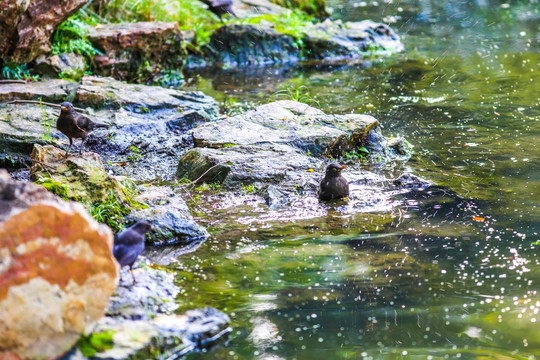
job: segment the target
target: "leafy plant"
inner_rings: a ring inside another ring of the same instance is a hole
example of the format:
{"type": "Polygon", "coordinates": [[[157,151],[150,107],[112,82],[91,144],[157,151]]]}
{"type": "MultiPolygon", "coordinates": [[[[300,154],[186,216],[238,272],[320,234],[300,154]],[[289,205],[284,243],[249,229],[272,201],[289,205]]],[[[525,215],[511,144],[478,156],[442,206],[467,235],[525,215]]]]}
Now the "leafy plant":
{"type": "Polygon", "coordinates": [[[311,105],[319,105],[319,102],[311,96],[308,88],[304,85],[299,85],[301,86],[290,87],[286,89],[276,91],[270,98],[269,101],[275,101],[281,99],[286,99],[308,104],[311,105]]]}
{"type": "Polygon", "coordinates": [[[140,149],[132,145],[129,149],[131,150],[131,156],[130,154],[127,158],[130,162],[134,162],[142,157],[142,154],[140,154],[140,149]]]}
{"type": "Polygon", "coordinates": [[[364,162],[369,154],[369,150],[364,147],[362,147],[355,150],[350,151],[345,153],[344,156],[346,160],[354,160],[358,159],[364,162]]]}
{"type": "Polygon", "coordinates": [[[252,184],[248,185],[247,186],[242,183],[241,186],[242,192],[247,195],[247,194],[251,194],[256,193],[257,189],[257,187],[252,184]]]}
{"type": "Polygon", "coordinates": [[[112,348],[114,343],[113,338],[116,331],[110,330],[105,331],[88,335],[82,335],[78,342],[78,347],[82,354],[86,357],[93,357],[98,353],[112,348]]]}
{"type": "Polygon", "coordinates": [[[40,99],[39,97],[39,101],[42,114],[43,126],[43,131],[42,138],[46,141],[50,141],[54,140],[50,136],[50,130],[52,123],[54,119],[52,117],[48,122],[47,119],[47,114],[43,106],[41,97],[40,99]]]}
{"type": "Polygon", "coordinates": [[[36,80],[40,77],[37,75],[32,76],[28,67],[26,63],[21,65],[11,62],[6,62],[4,67],[2,69],[2,78],[10,80],[25,80],[29,78],[36,80]]]}
{"type": "Polygon", "coordinates": [[[95,203],[90,207],[89,211],[92,217],[96,218],[96,221],[107,224],[111,229],[115,232],[122,230],[123,226],[122,219],[130,213],[131,209],[123,204],[122,205],[111,191],[106,200],[100,203],[95,203]]]}
{"type": "Polygon", "coordinates": [[[87,37],[87,29],[89,25],[87,22],[94,23],[91,17],[85,17],[86,23],[78,14],[69,18],[58,26],[52,37],[51,54],[74,53],[84,56],[92,61],[93,56],[102,53],[94,47],[87,37]]]}

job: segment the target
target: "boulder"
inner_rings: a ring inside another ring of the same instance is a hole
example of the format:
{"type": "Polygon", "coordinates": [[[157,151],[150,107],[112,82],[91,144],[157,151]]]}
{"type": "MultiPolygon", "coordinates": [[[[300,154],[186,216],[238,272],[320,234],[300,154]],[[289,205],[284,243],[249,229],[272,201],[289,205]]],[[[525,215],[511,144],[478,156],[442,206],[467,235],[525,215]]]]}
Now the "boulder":
{"type": "Polygon", "coordinates": [[[387,25],[367,20],[360,22],[345,22],[327,20],[321,23],[313,24],[307,24],[298,35],[298,39],[290,35],[276,31],[273,23],[262,21],[257,24],[227,24],[219,28],[211,35],[210,43],[202,48],[203,55],[197,54],[191,55],[186,64],[187,69],[207,66],[211,66],[229,69],[239,67],[259,67],[277,63],[284,64],[302,61],[322,63],[353,63],[363,60],[366,56],[383,55],[404,51],[404,46],[394,31],[387,25]]]}
{"type": "Polygon", "coordinates": [[[42,55],[37,58],[35,62],[36,64],[33,69],[34,72],[48,78],[52,78],[54,79],[60,77],[66,78],[74,80],[78,80],[84,76],[84,73],[87,67],[85,59],[83,56],[73,53],[64,53],[62,54],[48,56],[42,55]]]}
{"type": "Polygon", "coordinates": [[[32,82],[22,83],[0,84],[0,101],[19,100],[37,100],[42,99],[42,101],[51,102],[56,102],[60,103],[71,96],[78,84],[70,81],[57,79],[44,82],[32,82]]]}
{"type": "Polygon", "coordinates": [[[318,176],[314,170],[321,171],[324,165],[321,156],[329,155],[337,159],[343,157],[347,152],[362,148],[369,149],[371,158],[392,159],[394,154],[387,150],[386,138],[382,136],[378,121],[371,116],[354,114],[340,115],[328,115],[319,110],[298,102],[284,100],[260,106],[253,110],[237,116],[219,121],[206,123],[192,130],[195,148],[189,151],[181,158],[177,171],[177,177],[209,183],[223,183],[228,186],[255,184],[265,188],[270,184],[280,184],[289,187],[312,188],[318,184],[318,176]]]}
{"type": "Polygon", "coordinates": [[[24,1],[0,0],[0,52],[1,57],[12,61],[21,64],[30,62],[40,55],[50,52],[50,39],[57,26],[60,24],[86,4],[90,0],[34,0],[24,1]]]}
{"type": "Polygon", "coordinates": [[[45,187],[65,199],[75,200],[90,207],[97,203],[107,202],[111,196],[119,203],[124,203],[128,201],[125,190],[117,179],[108,175],[105,170],[99,155],[95,153],[85,152],[83,156],[71,155],[66,158],[66,152],[51,145],[43,146],[36,144],[31,155],[33,166],[30,174],[31,180],[45,187]]]}
{"type": "Polygon", "coordinates": [[[183,37],[176,22],[137,22],[138,23],[102,24],[90,29],[87,36],[94,46],[104,54],[95,56],[94,72],[101,75],[118,77],[125,80],[137,80],[146,83],[159,76],[159,72],[166,68],[181,68],[186,56],[182,46],[183,37]]]}
{"type": "Polygon", "coordinates": [[[0,177],[0,358],[31,359],[50,359],[57,358],[74,345],[84,330],[90,327],[103,316],[108,300],[114,289],[117,273],[117,265],[111,253],[113,235],[108,227],[97,223],[80,204],[62,201],[42,187],[29,183],[12,181],[4,172],[0,177]]]}
{"type": "Polygon", "coordinates": [[[156,230],[149,235],[150,240],[156,245],[181,245],[186,246],[194,242],[199,242],[205,240],[209,235],[205,228],[199,225],[194,221],[189,209],[182,197],[169,187],[164,186],[156,187],[152,187],[144,188],[143,193],[134,198],[136,200],[148,204],[148,208],[134,211],[128,217],[128,221],[145,220],[151,223],[156,230]]]}

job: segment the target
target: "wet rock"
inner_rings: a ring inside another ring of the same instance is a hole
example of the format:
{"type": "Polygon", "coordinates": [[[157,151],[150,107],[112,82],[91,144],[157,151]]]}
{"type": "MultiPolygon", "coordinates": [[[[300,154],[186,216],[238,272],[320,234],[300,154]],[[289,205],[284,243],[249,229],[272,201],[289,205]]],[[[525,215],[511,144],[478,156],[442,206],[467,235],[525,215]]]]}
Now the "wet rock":
{"type": "Polygon", "coordinates": [[[345,60],[363,57],[368,53],[373,53],[378,51],[399,52],[404,50],[404,46],[395,32],[387,25],[367,20],[360,22],[346,22],[325,20],[325,21],[314,25],[303,39],[304,45],[306,48],[306,59],[329,61],[345,60]]]}
{"type": "Polygon", "coordinates": [[[57,26],[85,5],[90,0],[62,0],[40,1],[24,1],[0,0],[0,8],[2,11],[0,18],[0,56],[19,64],[28,63],[40,55],[50,51],[50,39],[57,26]]]}
{"type": "Polygon", "coordinates": [[[240,66],[261,66],[276,63],[296,62],[299,60],[300,50],[292,36],[279,33],[270,26],[266,25],[236,24],[226,24],[214,32],[211,37],[210,43],[202,48],[203,56],[191,56],[188,60],[187,67],[191,68],[216,64],[222,66],[229,68],[240,66]]]}
{"type": "Polygon", "coordinates": [[[235,13],[241,18],[253,17],[263,15],[280,15],[286,13],[288,10],[284,7],[275,4],[267,0],[233,0],[233,8],[235,9],[235,13]]]}
{"type": "Polygon", "coordinates": [[[304,104],[292,101],[280,101],[256,107],[256,109],[228,119],[204,124],[193,130],[195,148],[186,153],[179,162],[177,176],[208,183],[217,182],[231,187],[256,183],[261,188],[265,188],[270,184],[286,185],[290,189],[304,189],[318,186],[318,172],[324,166],[320,156],[329,154],[336,158],[343,156],[345,152],[364,147],[371,151],[370,156],[384,158],[391,157],[387,153],[386,139],[381,135],[378,122],[375,118],[365,115],[326,115],[321,111],[304,104]]]}
{"type": "Polygon", "coordinates": [[[111,253],[113,236],[109,228],[96,222],[80,204],[62,201],[42,187],[26,182],[12,182],[3,170],[0,174],[0,358],[56,358],[72,347],[82,332],[102,317],[115,284],[117,273],[117,265],[111,253]]]}
{"type": "Polygon", "coordinates": [[[111,318],[105,318],[95,329],[95,333],[112,332],[112,348],[94,353],[93,358],[100,359],[153,358],[158,353],[165,357],[170,356],[180,356],[203,346],[207,346],[225,336],[231,331],[229,325],[229,317],[215,308],[206,307],[201,309],[191,310],[182,315],[158,316],[149,321],[117,321],[111,318]]]}
{"type": "Polygon", "coordinates": [[[168,67],[181,68],[184,61],[185,55],[182,45],[183,36],[178,27],[178,23],[152,22],[136,22],[138,23],[102,24],[89,30],[88,37],[95,47],[104,54],[95,56],[94,73],[106,76],[113,76],[126,80],[138,80],[146,83],[156,77],[161,70],[168,67]]]}
{"type": "Polygon", "coordinates": [[[120,182],[107,174],[97,153],[85,152],[83,156],[73,155],[65,158],[66,152],[51,145],[43,146],[36,144],[31,156],[33,163],[30,176],[33,181],[47,188],[63,198],[77,201],[90,206],[96,203],[102,203],[112,196],[120,202],[126,202],[127,198],[120,182]]]}
{"type": "Polygon", "coordinates": [[[200,92],[187,92],[155,86],[150,86],[130,84],[105,77],[85,76],[76,94],[76,101],[82,104],[96,108],[107,106],[115,108],[126,107],[130,109],[137,109],[145,113],[151,109],[178,108],[182,109],[184,108],[201,111],[209,110],[212,111],[217,111],[217,104],[213,99],[200,92]]]}
{"type": "Polygon", "coordinates": [[[156,230],[149,234],[149,239],[155,245],[181,245],[185,246],[195,242],[204,241],[209,235],[206,229],[196,223],[191,215],[190,210],[180,195],[175,193],[170,187],[150,187],[145,189],[143,193],[134,198],[136,200],[148,204],[148,208],[135,211],[131,213],[127,219],[128,221],[145,220],[151,223],[156,230]]]}
{"type": "Polygon", "coordinates": [[[187,61],[186,68],[193,68],[207,66],[214,66],[227,69],[238,67],[257,67],[280,63],[294,63],[304,60],[310,62],[314,61],[333,64],[337,62],[353,63],[364,58],[368,55],[383,55],[403,51],[404,45],[392,29],[387,25],[367,20],[360,22],[346,22],[327,20],[321,23],[309,25],[303,30],[303,35],[299,41],[290,35],[277,32],[272,23],[262,22],[256,25],[250,24],[227,24],[221,27],[212,34],[209,44],[202,48],[203,55],[191,55],[187,61]]]}
{"type": "Polygon", "coordinates": [[[403,174],[393,181],[394,185],[400,188],[420,188],[420,189],[429,187],[434,184],[431,182],[413,174],[406,173],[403,174]]]}
{"type": "Polygon", "coordinates": [[[179,305],[174,301],[180,290],[174,283],[174,274],[166,271],[154,269],[148,267],[149,263],[145,257],[139,256],[133,270],[133,277],[129,272],[129,268],[125,267],[120,270],[121,280],[110,299],[106,314],[110,317],[117,319],[140,320],[148,320],[152,317],[158,314],[169,314],[176,309],[179,305]],[[134,277],[137,282],[132,282],[134,277]]]}
{"type": "Polygon", "coordinates": [[[42,55],[36,59],[36,64],[33,69],[34,72],[45,77],[54,78],[62,77],[74,80],[78,80],[83,77],[85,71],[87,66],[84,57],[80,55],[72,53],[66,53],[49,56],[42,55]]]}
{"type": "Polygon", "coordinates": [[[28,82],[24,84],[20,83],[6,84],[0,84],[0,101],[19,100],[37,100],[42,99],[42,101],[59,103],[71,97],[77,85],[76,83],[65,80],[50,80],[42,82],[28,82]]]}

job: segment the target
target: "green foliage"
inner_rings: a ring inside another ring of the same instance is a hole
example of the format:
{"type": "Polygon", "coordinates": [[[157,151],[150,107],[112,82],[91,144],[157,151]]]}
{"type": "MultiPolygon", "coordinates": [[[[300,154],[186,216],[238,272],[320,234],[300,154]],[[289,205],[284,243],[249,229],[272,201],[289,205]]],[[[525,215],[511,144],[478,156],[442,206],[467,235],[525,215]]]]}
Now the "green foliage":
{"type": "Polygon", "coordinates": [[[127,158],[130,162],[134,162],[142,157],[142,154],[140,154],[140,149],[134,146],[130,146],[131,153],[127,158]]]}
{"type": "Polygon", "coordinates": [[[363,162],[367,160],[367,156],[369,155],[369,150],[364,147],[362,147],[351,151],[344,154],[344,158],[347,160],[356,160],[358,159],[363,162]]]}
{"type": "Polygon", "coordinates": [[[105,331],[88,335],[82,335],[78,342],[78,347],[82,354],[86,357],[93,357],[98,353],[112,348],[114,343],[113,338],[116,331],[110,330],[105,331]]]}
{"type": "Polygon", "coordinates": [[[38,180],[35,182],[60,197],[64,200],[71,200],[68,196],[68,185],[52,180],[51,178],[39,176],[38,180]]]}
{"type": "Polygon", "coordinates": [[[329,16],[329,14],[326,10],[326,0],[272,0],[270,1],[285,8],[292,9],[296,9],[302,11],[302,12],[316,17],[321,19],[329,16]]]}
{"type": "Polygon", "coordinates": [[[313,19],[312,17],[297,10],[291,10],[279,15],[263,15],[251,18],[239,20],[237,22],[249,24],[258,24],[263,21],[269,22],[275,24],[275,30],[281,33],[290,35],[296,39],[296,43],[299,48],[303,48],[303,43],[301,39],[309,32],[313,24],[313,19]]]}
{"type": "Polygon", "coordinates": [[[6,62],[2,70],[2,78],[10,80],[25,80],[29,78],[36,80],[40,77],[36,75],[32,76],[26,64],[19,65],[12,62],[6,62]]]}
{"type": "Polygon", "coordinates": [[[40,98],[39,97],[40,106],[42,114],[43,126],[43,132],[42,136],[43,140],[47,141],[51,141],[54,140],[50,136],[50,129],[54,118],[51,118],[48,122],[47,119],[47,115],[42,103],[42,99],[40,98]]]}
{"type": "Polygon", "coordinates": [[[112,192],[110,192],[106,200],[102,202],[97,202],[92,205],[89,209],[90,214],[95,218],[98,222],[107,224],[111,229],[115,232],[122,230],[123,226],[122,219],[126,216],[131,212],[131,209],[118,201],[118,200],[112,192]]]}
{"type": "Polygon", "coordinates": [[[92,18],[85,18],[86,22],[78,14],[69,18],[64,22],[58,26],[52,37],[52,45],[51,54],[71,53],[75,53],[86,57],[91,61],[94,55],[102,53],[95,48],[87,38],[87,29],[89,25],[87,22],[94,22],[88,20],[92,18]]]}
{"type": "Polygon", "coordinates": [[[248,185],[247,186],[242,183],[241,186],[242,191],[245,195],[249,194],[253,194],[256,193],[257,189],[257,187],[252,184],[248,185]]]}
{"type": "Polygon", "coordinates": [[[273,101],[285,99],[289,100],[293,100],[298,102],[305,103],[311,105],[319,105],[319,102],[311,96],[308,88],[304,85],[299,85],[301,86],[289,87],[286,89],[278,90],[270,97],[269,102],[273,101]]]}

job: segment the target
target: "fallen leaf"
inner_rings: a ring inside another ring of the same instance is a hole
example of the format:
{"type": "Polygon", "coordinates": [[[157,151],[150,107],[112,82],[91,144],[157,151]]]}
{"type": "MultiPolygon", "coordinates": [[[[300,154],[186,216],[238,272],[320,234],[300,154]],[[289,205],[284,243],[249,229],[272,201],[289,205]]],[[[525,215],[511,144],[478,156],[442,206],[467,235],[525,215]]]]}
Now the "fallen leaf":
{"type": "Polygon", "coordinates": [[[310,168],[306,171],[309,172],[314,172],[314,169],[310,168]]]}
{"type": "Polygon", "coordinates": [[[482,222],[485,220],[483,217],[481,217],[475,216],[474,218],[473,216],[473,221],[482,222]]]}

